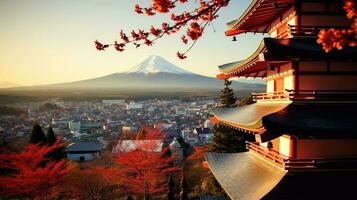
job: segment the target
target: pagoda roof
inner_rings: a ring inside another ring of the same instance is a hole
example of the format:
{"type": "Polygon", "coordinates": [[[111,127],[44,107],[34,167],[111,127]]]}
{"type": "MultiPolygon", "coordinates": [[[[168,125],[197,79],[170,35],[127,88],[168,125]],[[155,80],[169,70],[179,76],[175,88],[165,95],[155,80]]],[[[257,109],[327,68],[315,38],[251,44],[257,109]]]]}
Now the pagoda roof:
{"type": "Polygon", "coordinates": [[[219,153],[207,152],[205,154],[205,158],[208,163],[210,169],[220,184],[231,199],[238,200],[236,199],[242,200],[261,199],[277,185],[285,175],[286,171],[256,156],[249,152],[237,153],[219,153]]]}
{"type": "Polygon", "coordinates": [[[292,103],[288,102],[274,103],[263,103],[262,102],[236,108],[214,108],[213,111],[216,120],[221,124],[256,134],[256,141],[261,142],[269,141],[284,134],[302,137],[331,138],[357,138],[357,131],[356,126],[357,122],[356,118],[357,108],[357,103],[310,103],[296,102],[292,103]]]}
{"type": "Polygon", "coordinates": [[[220,123],[240,129],[249,131],[255,133],[260,133],[264,132],[264,128],[262,122],[262,117],[278,111],[284,108],[289,105],[289,101],[284,103],[282,102],[280,103],[256,103],[236,108],[213,108],[212,111],[216,118],[220,123]]]}
{"type": "Polygon", "coordinates": [[[291,7],[295,1],[293,0],[253,0],[249,6],[241,16],[237,19],[227,23],[228,30],[224,33],[228,36],[230,36],[246,32],[255,32],[266,33],[268,30],[272,21],[280,15],[291,7]],[[273,2],[276,2],[277,7],[273,7],[273,2]]]}
{"type": "Polygon", "coordinates": [[[317,199],[351,199],[355,194],[355,185],[351,184],[357,179],[357,173],[355,170],[337,171],[303,172],[288,172],[272,164],[251,152],[235,153],[220,153],[206,152],[205,158],[212,173],[231,199],[236,200],[242,200],[261,199],[266,200],[270,199],[279,200],[297,200],[306,199],[310,200],[317,199]]]}
{"type": "Polygon", "coordinates": [[[322,49],[321,45],[317,44],[316,38],[312,37],[308,38],[304,37],[295,37],[293,38],[280,39],[270,38],[264,38],[255,52],[245,60],[225,64],[218,67],[222,74],[216,77],[232,77],[236,76],[255,77],[262,77],[266,76],[266,70],[269,63],[273,63],[276,65],[282,64],[288,62],[302,60],[337,60],[335,61],[356,60],[357,48],[349,47],[339,50],[334,49],[327,53],[322,49]]]}
{"type": "Polygon", "coordinates": [[[262,118],[262,122],[267,132],[268,133],[278,135],[287,134],[299,136],[308,136],[332,138],[345,137],[357,137],[357,121],[356,117],[357,111],[357,103],[293,103],[283,109],[271,114],[267,115],[262,118]]]}

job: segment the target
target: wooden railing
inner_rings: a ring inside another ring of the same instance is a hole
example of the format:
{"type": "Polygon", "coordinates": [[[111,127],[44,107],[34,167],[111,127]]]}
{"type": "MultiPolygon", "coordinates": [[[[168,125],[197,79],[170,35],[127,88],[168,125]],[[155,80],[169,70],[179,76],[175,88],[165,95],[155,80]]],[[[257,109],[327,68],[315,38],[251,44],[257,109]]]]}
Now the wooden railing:
{"type": "Polygon", "coordinates": [[[286,160],[284,164],[285,166],[284,168],[291,171],[296,170],[356,170],[357,172],[357,158],[332,159],[324,158],[312,158],[310,159],[290,159],[286,160]]]}
{"type": "Polygon", "coordinates": [[[357,170],[357,158],[348,158],[341,159],[321,158],[299,159],[290,158],[281,154],[280,153],[268,148],[260,146],[256,143],[251,142],[247,142],[247,147],[249,151],[255,153],[265,159],[286,170],[291,171],[298,171],[321,170],[357,170]]]}
{"type": "Polygon", "coordinates": [[[289,25],[288,27],[288,31],[291,36],[317,36],[320,31],[320,30],[333,28],[336,29],[345,29],[349,27],[341,26],[297,26],[289,25]]]}
{"type": "Polygon", "coordinates": [[[285,164],[285,160],[288,158],[284,156],[275,151],[258,145],[258,144],[251,142],[247,142],[247,149],[248,147],[249,151],[254,152],[258,154],[266,159],[283,168],[284,168],[285,164]]]}
{"type": "Polygon", "coordinates": [[[279,92],[265,93],[252,93],[253,99],[255,102],[263,100],[287,100],[289,98],[289,94],[287,92],[281,91],[277,91],[279,92]]]}
{"type": "Polygon", "coordinates": [[[287,91],[289,95],[289,99],[294,101],[303,100],[325,101],[357,101],[357,90],[285,90],[287,91]]]}
{"type": "Polygon", "coordinates": [[[252,93],[253,99],[255,102],[262,101],[273,101],[271,100],[278,101],[288,100],[295,101],[357,101],[357,90],[288,90],[284,91],[269,93],[252,93]]]}

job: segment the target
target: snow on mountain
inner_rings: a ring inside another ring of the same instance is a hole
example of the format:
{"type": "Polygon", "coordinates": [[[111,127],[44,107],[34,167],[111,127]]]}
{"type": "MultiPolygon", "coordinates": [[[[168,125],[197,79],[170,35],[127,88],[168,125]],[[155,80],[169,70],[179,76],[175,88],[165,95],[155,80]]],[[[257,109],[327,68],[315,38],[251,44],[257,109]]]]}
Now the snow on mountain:
{"type": "Polygon", "coordinates": [[[144,61],[135,66],[125,73],[142,73],[146,74],[162,72],[168,73],[181,74],[193,74],[193,73],[183,69],[167,61],[159,56],[152,55],[148,57],[144,60],[144,61]]]}

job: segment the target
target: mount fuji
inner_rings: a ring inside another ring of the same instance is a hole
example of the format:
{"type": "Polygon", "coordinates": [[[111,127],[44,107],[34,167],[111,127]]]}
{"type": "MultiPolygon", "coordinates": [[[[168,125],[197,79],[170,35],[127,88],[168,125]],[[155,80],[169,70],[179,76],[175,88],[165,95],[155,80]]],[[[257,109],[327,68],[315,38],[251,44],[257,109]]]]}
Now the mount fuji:
{"type": "MultiPolygon", "coordinates": [[[[149,56],[143,61],[125,72],[115,73],[105,76],[91,79],[73,82],[27,87],[21,87],[17,89],[29,89],[34,90],[38,89],[45,90],[59,90],[66,89],[73,90],[83,89],[88,90],[95,89],[128,89],[132,90],[139,89],[189,89],[214,89],[223,88],[223,81],[212,77],[207,77],[188,71],[173,64],[158,56],[149,56]]],[[[244,83],[233,81],[232,85],[233,89],[250,90],[258,88],[260,89],[264,88],[262,84],[244,83]]]]}
{"type": "Polygon", "coordinates": [[[142,73],[146,74],[155,73],[164,73],[183,74],[194,74],[173,64],[158,56],[152,55],[147,57],[144,61],[135,66],[126,72],[127,73],[142,73]]]}

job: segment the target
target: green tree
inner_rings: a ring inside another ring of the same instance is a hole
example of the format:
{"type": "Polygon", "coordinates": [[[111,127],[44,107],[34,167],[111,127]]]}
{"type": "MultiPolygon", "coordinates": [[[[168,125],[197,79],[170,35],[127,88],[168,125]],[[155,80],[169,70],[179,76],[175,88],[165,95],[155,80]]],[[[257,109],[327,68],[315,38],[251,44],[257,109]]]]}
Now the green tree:
{"type": "Polygon", "coordinates": [[[247,96],[241,99],[239,103],[239,106],[243,106],[253,104],[254,102],[252,95],[248,95],[250,96],[247,96]]]}
{"type": "Polygon", "coordinates": [[[212,129],[213,135],[212,142],[210,147],[210,151],[216,152],[227,153],[243,152],[246,151],[246,140],[250,140],[250,136],[246,133],[233,129],[223,125],[215,124],[212,129]]]}
{"type": "MultiPolygon", "coordinates": [[[[212,141],[210,148],[210,151],[231,153],[234,152],[241,152],[246,151],[246,133],[241,132],[228,127],[223,125],[215,124],[212,129],[213,136],[212,141]]],[[[234,95],[233,90],[229,86],[232,82],[226,79],[224,83],[225,87],[222,91],[220,107],[227,108],[237,107],[236,101],[237,99],[234,95]]]]}
{"type": "Polygon", "coordinates": [[[166,199],[168,200],[172,200],[176,199],[174,197],[174,182],[171,176],[169,176],[167,183],[167,187],[168,189],[166,195],[166,199]]]}
{"type": "Polygon", "coordinates": [[[34,144],[38,144],[43,145],[47,143],[46,137],[40,125],[36,123],[33,125],[32,132],[30,138],[30,143],[34,144]]]}
{"type": "Polygon", "coordinates": [[[52,126],[50,125],[47,130],[46,137],[48,145],[50,145],[50,146],[54,144],[57,140],[54,133],[52,126]]]}
{"type": "MultiPolygon", "coordinates": [[[[61,146],[61,147],[54,149],[47,154],[46,153],[46,157],[52,158],[54,160],[58,161],[64,158],[65,158],[65,154],[64,150],[65,150],[64,146],[61,146]]],[[[51,146],[57,142],[57,139],[53,130],[52,126],[50,125],[47,130],[46,133],[46,140],[48,145],[51,146]]]]}
{"type": "Polygon", "coordinates": [[[223,90],[220,91],[222,92],[221,99],[221,107],[226,107],[224,108],[232,107],[236,107],[237,105],[236,103],[237,99],[234,95],[233,89],[230,88],[229,86],[230,86],[232,82],[226,79],[225,78],[224,83],[225,86],[223,90]]]}

